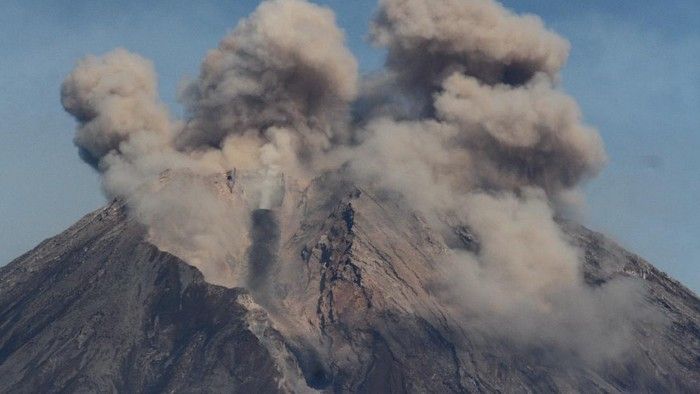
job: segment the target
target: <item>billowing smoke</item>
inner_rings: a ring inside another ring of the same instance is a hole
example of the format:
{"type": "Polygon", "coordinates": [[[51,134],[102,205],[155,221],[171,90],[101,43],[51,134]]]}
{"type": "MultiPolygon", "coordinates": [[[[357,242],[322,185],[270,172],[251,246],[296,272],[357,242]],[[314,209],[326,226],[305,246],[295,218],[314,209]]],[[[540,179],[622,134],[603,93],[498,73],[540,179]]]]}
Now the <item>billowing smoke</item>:
{"type": "Polygon", "coordinates": [[[525,185],[538,187],[552,193],[575,187],[584,179],[593,175],[601,168],[605,158],[601,140],[596,132],[582,124],[579,109],[572,99],[554,88],[551,81],[542,75],[520,88],[504,84],[493,86],[486,85],[475,78],[459,74],[453,74],[443,82],[443,91],[436,96],[435,104],[438,120],[455,125],[460,131],[453,142],[462,149],[470,151],[475,172],[481,187],[512,190],[525,185]]]}
{"type": "Polygon", "coordinates": [[[388,47],[387,72],[364,96],[387,98],[377,118],[363,120],[364,128],[357,133],[362,144],[349,152],[352,172],[361,182],[398,192],[446,234],[452,230],[443,218],[450,217],[469,227],[479,241],[478,251],[449,250],[443,263],[444,273],[437,275],[436,284],[445,301],[463,317],[464,322],[527,344],[555,344],[590,361],[614,356],[624,348],[624,338],[634,306],[636,288],[617,283],[593,291],[582,283],[580,252],[571,245],[554,218],[572,209],[579,184],[597,173],[606,161],[603,145],[596,131],[582,123],[580,111],[574,100],[558,89],[558,72],[567,59],[568,43],[545,28],[536,16],[515,16],[491,0],[450,0],[435,2],[424,0],[381,0],[373,32],[376,43],[388,47]],[[603,335],[611,329],[617,335],[603,335]]]}
{"type": "Polygon", "coordinates": [[[281,169],[293,177],[307,179],[314,156],[330,148],[333,142],[346,139],[350,103],[356,94],[357,62],[343,44],[344,34],[337,28],[332,11],[298,0],[279,0],[266,2],[204,59],[200,77],[191,82],[182,95],[189,115],[184,121],[173,121],[158,98],[156,78],[151,62],[120,48],[101,57],[88,57],[80,62],[63,83],[62,104],[79,122],[75,140],[83,158],[101,171],[105,193],[111,197],[126,197],[130,211],[149,229],[151,240],[162,249],[175,254],[199,268],[211,282],[228,286],[245,285],[250,211],[259,207],[270,208],[280,200],[284,187],[280,185],[281,169]],[[231,191],[226,193],[224,174],[234,168],[251,177],[246,202],[231,191]]]}
{"type": "Polygon", "coordinates": [[[84,158],[89,162],[96,164],[107,155],[112,152],[123,154],[127,156],[139,156],[145,154],[144,150],[156,149],[168,143],[172,131],[167,111],[162,103],[158,101],[156,77],[150,61],[121,49],[117,49],[101,58],[91,56],[82,60],[64,82],[61,91],[61,100],[65,109],[77,119],[80,124],[74,140],[84,158]],[[133,140],[139,139],[139,143],[129,144],[133,140]]]}
{"type": "Polygon", "coordinates": [[[435,2],[427,2],[423,0],[380,0],[380,10],[373,26],[372,33],[376,43],[388,48],[387,68],[405,93],[414,95],[425,109],[429,109],[433,92],[441,90],[443,81],[454,72],[475,77],[487,84],[497,84],[522,85],[541,72],[554,78],[566,60],[569,48],[568,43],[557,35],[545,29],[540,19],[534,16],[516,16],[492,0],[447,0],[435,2]]]}
{"type": "Polygon", "coordinates": [[[205,145],[219,147],[227,136],[236,136],[251,133],[267,138],[266,134],[271,127],[292,129],[300,155],[311,154],[330,147],[331,142],[344,140],[349,104],[354,100],[357,90],[357,62],[344,44],[344,35],[336,25],[333,13],[328,9],[315,6],[301,0],[264,1],[253,15],[242,21],[235,30],[221,41],[218,48],[209,52],[202,65],[200,76],[184,90],[183,99],[190,114],[186,127],[178,137],[179,145],[189,148],[205,145]]]}
{"type": "Polygon", "coordinates": [[[187,117],[174,122],[157,98],[155,76],[150,62],[123,50],[82,60],[62,85],[62,105],[80,122],[75,140],[84,157],[101,171],[106,194],[126,198],[131,213],[149,229],[152,242],[200,268],[209,281],[228,286],[247,285],[263,289],[280,240],[282,219],[273,216],[288,179],[303,186],[323,171],[344,166],[347,181],[400,198],[442,234],[452,231],[446,217],[470,229],[478,239],[479,250],[447,249],[433,281],[441,300],[469,325],[523,343],[554,343],[590,359],[605,358],[620,350],[633,305],[623,301],[638,290],[617,282],[592,290],[583,284],[580,254],[563,233],[554,217],[575,207],[580,183],[596,175],[606,160],[599,134],[583,122],[577,103],[558,88],[558,74],[567,59],[569,43],[544,27],[538,17],[514,15],[492,0],[382,0],[370,33],[375,43],[388,49],[386,68],[380,75],[359,83],[356,61],[344,44],[344,36],[330,10],[301,0],[268,0],[205,57],[199,77],[188,83],[181,94],[187,117]],[[244,199],[236,191],[245,176],[253,180],[244,199]],[[239,184],[222,175],[236,168],[239,184]],[[603,335],[611,329],[621,336],[603,335]]]}

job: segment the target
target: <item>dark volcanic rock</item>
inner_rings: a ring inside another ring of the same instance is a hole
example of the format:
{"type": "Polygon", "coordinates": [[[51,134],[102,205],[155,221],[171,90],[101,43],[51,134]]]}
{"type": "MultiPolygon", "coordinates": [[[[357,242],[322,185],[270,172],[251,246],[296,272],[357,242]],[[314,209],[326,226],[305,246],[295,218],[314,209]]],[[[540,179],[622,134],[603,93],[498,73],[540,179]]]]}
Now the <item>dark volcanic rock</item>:
{"type": "Polygon", "coordinates": [[[526,349],[459,326],[431,289],[430,277],[438,268],[437,257],[449,246],[477,253],[481,245],[470,229],[451,222],[452,234],[435,234],[420,218],[394,201],[345,185],[341,187],[321,180],[302,192],[301,202],[275,232],[273,251],[261,235],[257,259],[273,256],[274,262],[259,261],[266,296],[260,308],[245,289],[227,289],[206,283],[196,269],[147,243],[143,229],[125,216],[123,207],[117,203],[89,215],[61,235],[48,240],[0,270],[0,392],[261,392],[321,390],[327,392],[520,392],[543,391],[628,392],[694,392],[700,385],[700,301],[693,293],[646,262],[599,235],[573,223],[561,223],[566,233],[584,252],[585,262],[582,274],[591,288],[625,276],[645,286],[645,304],[664,323],[635,326],[633,334],[636,344],[625,359],[595,367],[551,357],[546,349],[526,349]]]}
{"type": "Polygon", "coordinates": [[[247,310],[236,301],[243,291],[208,285],[196,269],[144,242],[144,230],[124,217],[121,206],[114,204],[85,217],[64,233],[42,244],[0,270],[0,392],[7,392],[247,392],[278,392],[279,373],[269,353],[246,325],[247,310]]]}

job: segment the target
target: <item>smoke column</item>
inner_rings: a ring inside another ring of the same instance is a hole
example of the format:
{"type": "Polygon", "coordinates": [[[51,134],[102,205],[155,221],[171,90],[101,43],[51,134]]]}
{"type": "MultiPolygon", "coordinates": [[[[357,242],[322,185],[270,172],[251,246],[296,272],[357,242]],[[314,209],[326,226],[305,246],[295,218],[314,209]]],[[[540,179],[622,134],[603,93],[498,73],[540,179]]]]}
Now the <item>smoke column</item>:
{"type": "Polygon", "coordinates": [[[269,279],[276,263],[280,240],[280,231],[278,221],[273,210],[265,209],[257,209],[252,212],[250,234],[251,245],[248,254],[249,273],[248,276],[248,284],[250,288],[255,294],[268,295],[269,287],[269,279]]]}

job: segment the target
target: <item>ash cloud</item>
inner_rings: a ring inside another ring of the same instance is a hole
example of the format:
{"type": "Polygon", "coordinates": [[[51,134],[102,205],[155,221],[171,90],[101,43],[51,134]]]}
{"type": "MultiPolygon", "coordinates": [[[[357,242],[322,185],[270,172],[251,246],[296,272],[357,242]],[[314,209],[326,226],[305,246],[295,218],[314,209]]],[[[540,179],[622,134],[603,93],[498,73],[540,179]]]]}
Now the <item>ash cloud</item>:
{"type": "Polygon", "coordinates": [[[111,152],[139,155],[144,154],[143,150],[150,150],[167,143],[171,136],[171,127],[168,113],[164,105],[158,100],[156,76],[151,62],[139,56],[122,49],[117,49],[101,57],[89,56],[79,62],[63,83],[61,90],[61,102],[66,111],[73,115],[80,124],[73,141],[81,150],[89,163],[96,163],[111,152]],[[128,147],[120,145],[128,142],[133,138],[142,139],[141,143],[128,147]],[[130,148],[140,150],[133,153],[130,148]]]}
{"type": "Polygon", "coordinates": [[[558,74],[568,55],[569,43],[544,27],[536,16],[517,16],[490,0],[458,1],[382,0],[373,27],[374,42],[389,49],[385,75],[374,80],[360,97],[370,97],[380,110],[370,114],[356,134],[360,144],[347,152],[350,167],[360,183],[397,192],[426,217],[433,227],[447,234],[453,231],[443,218],[449,217],[473,230],[480,248],[473,252],[448,248],[433,282],[440,297],[466,325],[513,341],[519,345],[552,347],[594,363],[619,356],[630,343],[625,340],[637,318],[643,318],[636,308],[642,290],[629,283],[615,281],[595,290],[584,285],[581,270],[582,257],[563,232],[554,218],[577,209],[579,184],[599,173],[607,158],[598,132],[583,123],[577,103],[558,88],[558,74]]]}
{"type": "Polygon", "coordinates": [[[184,147],[220,146],[226,136],[253,133],[264,135],[270,127],[293,129],[299,140],[297,147],[301,154],[310,154],[329,147],[332,142],[343,140],[349,105],[354,99],[357,92],[357,62],[344,43],[344,33],[336,26],[333,11],[299,0],[264,1],[250,17],[242,21],[235,30],[221,41],[218,48],[209,52],[202,63],[200,77],[184,88],[183,99],[190,116],[184,129],[178,136],[178,143],[184,147]]]}
{"type": "Polygon", "coordinates": [[[447,248],[433,282],[444,305],[457,311],[465,323],[525,344],[553,344],[580,353],[587,361],[611,357],[624,349],[624,331],[630,328],[637,289],[616,282],[595,291],[583,285],[580,255],[561,230],[554,217],[575,208],[580,184],[598,173],[606,161],[603,145],[596,131],[583,123],[578,104],[558,87],[559,72],[568,57],[569,43],[544,27],[538,17],[516,15],[492,0],[382,0],[370,33],[375,43],[388,49],[386,66],[381,75],[359,81],[356,61],[344,44],[344,36],[330,10],[301,0],[267,0],[204,58],[199,76],[181,92],[187,115],[183,120],[172,120],[157,96],[155,74],[149,61],[121,49],[81,61],[62,85],[62,104],[78,121],[75,143],[100,170],[107,196],[127,198],[130,212],[149,229],[153,243],[200,268],[209,282],[230,286],[265,283],[283,228],[264,226],[253,210],[272,207],[281,174],[302,185],[325,171],[344,166],[347,181],[400,196],[438,231],[451,232],[444,218],[450,217],[473,230],[480,245],[476,252],[447,248]],[[224,174],[233,168],[260,176],[260,201],[250,206],[226,189],[224,174]],[[350,113],[351,105],[363,109],[350,113]],[[218,179],[222,188],[211,186],[218,179]],[[604,335],[612,330],[621,335],[604,335]]]}
{"type": "Polygon", "coordinates": [[[551,194],[577,186],[580,182],[596,174],[605,162],[605,155],[602,142],[597,132],[582,123],[580,111],[574,100],[556,89],[550,80],[542,75],[523,86],[515,88],[505,84],[490,86],[472,77],[454,74],[444,81],[442,93],[436,94],[434,103],[439,120],[455,125],[463,132],[453,141],[472,153],[476,169],[484,187],[500,189],[514,189],[523,185],[540,187],[551,194]]]}
{"type": "Polygon", "coordinates": [[[424,106],[429,108],[432,94],[441,89],[442,81],[455,72],[472,76],[488,84],[504,83],[515,86],[524,84],[540,72],[554,78],[568,57],[569,44],[554,33],[545,29],[540,19],[534,15],[518,16],[490,0],[447,0],[436,2],[427,2],[423,0],[380,0],[379,12],[372,26],[372,36],[376,44],[388,48],[387,68],[391,73],[399,88],[419,99],[424,106]]]}
{"type": "Polygon", "coordinates": [[[343,44],[344,37],[329,9],[298,0],[264,1],[256,12],[245,20],[204,59],[200,76],[185,89],[183,96],[188,115],[184,120],[172,120],[157,95],[156,76],[150,61],[120,48],[100,57],[90,56],[81,60],[64,82],[61,91],[63,108],[78,120],[75,142],[83,157],[101,172],[104,191],[109,197],[125,197],[132,215],[147,227],[152,241],[163,250],[173,253],[199,268],[210,282],[227,286],[244,285],[247,277],[246,253],[251,241],[247,230],[251,210],[273,204],[280,199],[279,180],[282,167],[289,176],[308,179],[312,158],[330,147],[332,143],[347,138],[349,106],[357,91],[357,62],[343,44]],[[257,201],[240,201],[211,184],[233,168],[253,174],[261,180],[255,184],[257,201]]]}

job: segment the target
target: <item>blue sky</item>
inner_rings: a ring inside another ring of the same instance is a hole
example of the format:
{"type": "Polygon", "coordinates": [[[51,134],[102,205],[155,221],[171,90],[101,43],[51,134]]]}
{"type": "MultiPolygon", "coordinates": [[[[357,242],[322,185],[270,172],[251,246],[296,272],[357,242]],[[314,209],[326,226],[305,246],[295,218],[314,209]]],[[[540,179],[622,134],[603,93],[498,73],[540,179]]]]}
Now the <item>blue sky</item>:
{"type": "MultiPolygon", "coordinates": [[[[700,209],[695,208],[700,197],[700,3],[696,0],[586,0],[504,0],[505,5],[520,12],[538,13],[550,27],[572,41],[572,55],[563,75],[564,88],[579,101],[587,122],[599,128],[611,160],[600,177],[587,185],[588,206],[584,221],[590,227],[602,231],[694,289],[700,292],[700,209]]],[[[160,94],[176,114],[181,111],[174,97],[181,78],[195,76],[202,56],[242,17],[254,10],[257,0],[200,1],[26,1],[4,0],[0,20],[0,229],[0,266],[29,249],[40,241],[59,232],[86,213],[104,204],[96,174],[79,160],[72,140],[74,121],[62,111],[59,101],[59,84],[78,58],[90,53],[101,54],[120,45],[153,60],[160,76],[160,94]]],[[[363,72],[380,68],[383,55],[365,42],[368,23],[377,2],[373,0],[318,0],[334,9],[347,34],[349,46],[360,60],[363,72]]]]}

